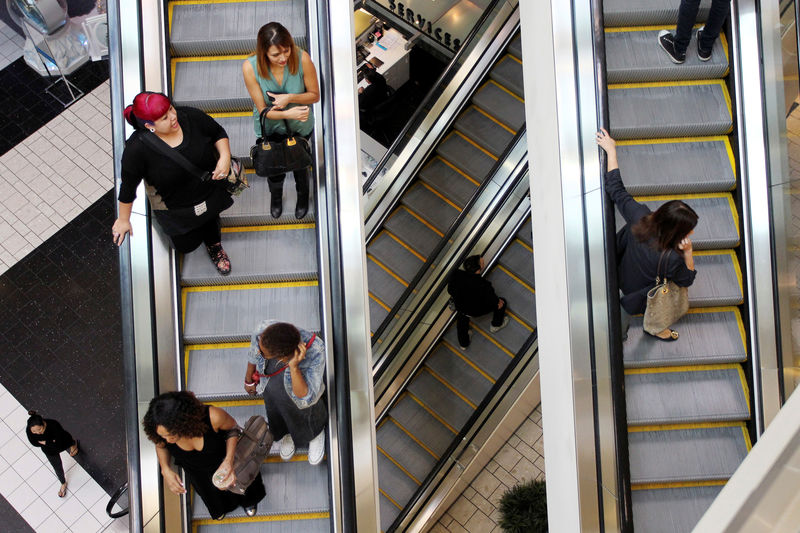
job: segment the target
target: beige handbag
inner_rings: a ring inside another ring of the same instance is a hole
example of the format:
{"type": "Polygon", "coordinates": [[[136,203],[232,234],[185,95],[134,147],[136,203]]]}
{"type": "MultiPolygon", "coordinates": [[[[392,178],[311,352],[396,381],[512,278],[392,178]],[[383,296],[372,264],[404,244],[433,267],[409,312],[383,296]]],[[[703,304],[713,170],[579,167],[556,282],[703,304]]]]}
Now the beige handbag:
{"type": "Polygon", "coordinates": [[[648,333],[655,335],[668,328],[686,314],[689,307],[688,288],[679,286],[665,277],[661,278],[660,273],[661,265],[665,255],[670,250],[665,250],[660,256],[656,279],[656,286],[649,290],[647,294],[647,302],[643,324],[643,329],[648,333]]]}

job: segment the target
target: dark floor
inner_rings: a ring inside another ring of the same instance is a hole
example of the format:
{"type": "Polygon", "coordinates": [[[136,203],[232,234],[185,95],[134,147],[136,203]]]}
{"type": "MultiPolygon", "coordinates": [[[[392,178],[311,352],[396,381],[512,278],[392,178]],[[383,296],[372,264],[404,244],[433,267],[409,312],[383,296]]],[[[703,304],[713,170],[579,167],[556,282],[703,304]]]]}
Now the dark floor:
{"type": "MultiPolygon", "coordinates": [[[[27,65],[22,57],[0,71],[0,155],[4,154],[42,126],[63,112],[64,108],[54,97],[43,91],[57,78],[42,77],[27,65]]],[[[108,79],[108,60],[89,62],[66,78],[87,94],[108,79]]],[[[65,88],[62,80],[54,89],[60,97],[65,88]]]]}
{"type": "Polygon", "coordinates": [[[81,442],[82,453],[75,458],[107,492],[111,493],[127,480],[124,417],[121,398],[123,393],[120,300],[117,248],[111,243],[108,231],[114,220],[114,199],[111,191],[0,277],[0,382],[28,409],[35,409],[48,418],[56,419],[81,442]]]}
{"type": "Polygon", "coordinates": [[[7,500],[0,495],[0,519],[2,526],[1,531],[19,533],[34,533],[34,531],[25,520],[14,508],[7,500]]]}

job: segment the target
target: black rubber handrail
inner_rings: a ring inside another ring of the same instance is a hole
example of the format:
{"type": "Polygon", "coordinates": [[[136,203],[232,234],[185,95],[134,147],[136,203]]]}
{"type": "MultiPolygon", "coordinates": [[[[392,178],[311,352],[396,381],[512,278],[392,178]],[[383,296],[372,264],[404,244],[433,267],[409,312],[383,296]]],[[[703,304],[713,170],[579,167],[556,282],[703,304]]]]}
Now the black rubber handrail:
{"type": "Polygon", "coordinates": [[[129,512],[129,507],[127,506],[119,511],[115,512],[114,513],[113,508],[118,502],[121,497],[128,492],[128,483],[126,482],[113,494],[108,503],[106,507],[106,512],[109,517],[115,519],[127,515],[129,512]]]}
{"type": "MultiPolygon", "coordinates": [[[[457,449],[479,419],[498,393],[513,384],[507,382],[524,358],[524,354],[529,351],[538,338],[538,330],[534,329],[515,355],[511,362],[499,377],[488,393],[469,418],[461,430],[451,443],[430,472],[421,483],[417,490],[389,528],[386,533],[395,531],[402,521],[408,516],[410,509],[414,508],[423,498],[425,493],[439,472],[446,466],[452,455],[457,449]]],[[[497,407],[497,403],[493,408],[497,407]]]]}
{"type": "MultiPolygon", "coordinates": [[[[524,123],[490,170],[487,176],[457,216],[432,252],[428,255],[428,259],[413,278],[389,312],[386,317],[374,332],[372,337],[374,346],[383,332],[391,321],[390,319],[398,312],[406,300],[414,291],[416,286],[438,257],[466,216],[471,208],[477,201],[496,173],[501,169],[509,155],[519,142],[521,138],[527,131],[524,123]]],[[[376,378],[380,376],[380,370],[376,378]]],[[[520,173],[524,172],[524,168],[520,173]]]]}
{"type": "Polygon", "coordinates": [[[363,195],[368,192],[381,170],[387,163],[391,155],[395,152],[412,127],[417,122],[427,106],[435,96],[441,93],[441,87],[448,82],[458,69],[458,63],[475,38],[479,30],[493,13],[496,5],[507,0],[492,0],[463,42],[450,62],[423,99],[402,130],[377,164],[363,185],[363,195]]]}
{"type": "MultiPolygon", "coordinates": [[[[620,304],[616,258],[615,207],[608,193],[601,194],[603,207],[605,242],[605,262],[607,291],[608,337],[610,360],[610,373],[612,393],[612,404],[617,461],[616,478],[618,494],[618,516],[620,531],[624,533],[633,533],[632,503],[628,441],[627,414],[625,399],[625,389],[620,304]]],[[[605,29],[603,9],[603,0],[591,0],[593,24],[597,112],[598,123],[604,128],[608,129],[609,123],[605,45],[605,29]]],[[[607,159],[604,151],[600,150],[600,169],[604,176],[607,166],[607,159]]],[[[600,423],[597,411],[596,391],[595,393],[595,428],[599,428],[600,423]]],[[[596,440],[596,450],[600,453],[599,442],[596,440]]],[[[599,499],[602,491],[598,489],[599,499]]],[[[593,355],[593,366],[596,366],[593,355]]]]}

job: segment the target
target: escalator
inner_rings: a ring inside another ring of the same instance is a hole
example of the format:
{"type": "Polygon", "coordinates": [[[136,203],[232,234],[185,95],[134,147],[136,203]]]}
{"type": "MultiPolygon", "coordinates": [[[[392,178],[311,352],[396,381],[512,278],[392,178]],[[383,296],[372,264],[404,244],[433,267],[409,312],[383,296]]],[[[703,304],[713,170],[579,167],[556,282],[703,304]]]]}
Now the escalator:
{"type": "MultiPolygon", "coordinates": [[[[697,277],[689,292],[690,312],[674,326],[681,334],[677,342],[663,343],[643,334],[641,316],[634,317],[623,350],[633,524],[637,532],[690,532],[750,449],[751,396],[743,364],[748,360],[747,337],[740,307],[744,300],[737,191],[737,164],[731,139],[735,118],[731,103],[730,55],[725,34],[715,44],[710,62],[698,61],[695,36],[690,43],[685,64],[675,66],[658,46],[657,35],[661,29],[674,30],[679,1],[641,0],[606,0],[604,7],[609,130],[618,141],[618,153],[623,179],[630,193],[653,210],[666,200],[681,199],[694,208],[700,220],[693,236],[697,277]]],[[[708,2],[702,2],[700,21],[708,14],[708,2]]],[[[617,214],[617,229],[625,224],[617,214]]]]}
{"type": "Polygon", "coordinates": [[[524,122],[524,109],[520,36],[516,35],[476,90],[413,180],[396,201],[391,212],[367,244],[367,262],[369,285],[370,322],[373,334],[386,328],[402,296],[409,291],[419,273],[459,215],[490,174],[524,122]]]}
{"type": "MultiPolygon", "coordinates": [[[[253,414],[265,415],[263,400],[247,396],[242,387],[250,336],[254,328],[265,318],[276,318],[319,333],[321,328],[321,310],[318,274],[318,230],[315,223],[314,186],[308,215],[302,220],[294,220],[295,186],[290,175],[284,185],[284,214],[277,220],[270,217],[270,195],[266,180],[247,171],[251,187],[235,198],[235,204],[221,215],[224,248],[231,258],[232,272],[228,277],[219,276],[202,248],[184,256],[180,268],[180,315],[182,326],[183,382],[201,401],[224,408],[242,425],[253,414]]],[[[306,3],[296,0],[221,2],[175,0],[168,4],[172,96],[176,105],[190,105],[210,113],[229,133],[232,154],[250,166],[248,152],[254,138],[251,100],[242,81],[241,64],[255,49],[255,36],[261,25],[277,20],[287,27],[300,47],[308,45],[306,3]]],[[[259,503],[257,516],[247,517],[241,508],[228,514],[222,521],[212,520],[201,499],[192,496],[190,506],[191,530],[200,532],[301,530],[305,532],[330,531],[329,475],[326,460],[319,466],[308,465],[306,451],[299,448],[291,462],[281,462],[276,445],[261,470],[268,496],[259,503]]]]}

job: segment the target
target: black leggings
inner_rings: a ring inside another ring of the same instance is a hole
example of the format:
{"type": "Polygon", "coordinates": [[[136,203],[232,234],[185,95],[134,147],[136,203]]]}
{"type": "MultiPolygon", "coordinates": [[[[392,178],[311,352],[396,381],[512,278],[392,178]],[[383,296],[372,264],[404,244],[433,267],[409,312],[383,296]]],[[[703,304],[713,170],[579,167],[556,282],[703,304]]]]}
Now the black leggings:
{"type": "Polygon", "coordinates": [[[219,216],[218,215],[201,226],[192,230],[185,234],[171,237],[173,245],[178,252],[184,253],[188,253],[193,251],[203,242],[207,247],[221,242],[221,225],[219,216]]]}
{"type": "Polygon", "coordinates": [[[59,454],[45,454],[48,460],[52,466],[54,470],[57,477],[61,484],[65,484],[66,482],[64,470],[62,461],[59,454]]]}

